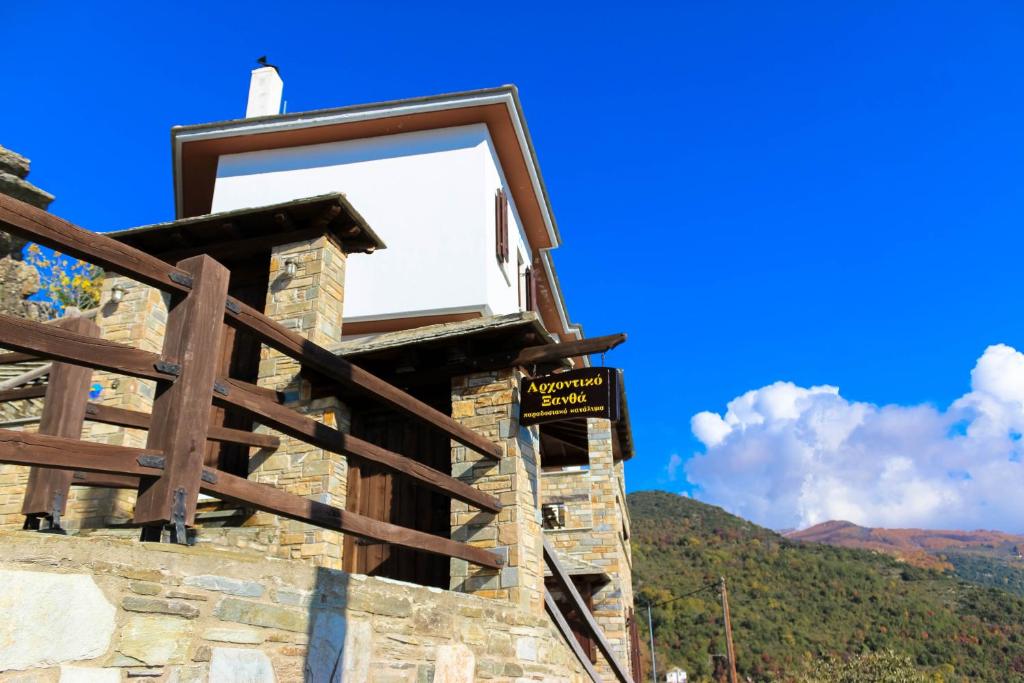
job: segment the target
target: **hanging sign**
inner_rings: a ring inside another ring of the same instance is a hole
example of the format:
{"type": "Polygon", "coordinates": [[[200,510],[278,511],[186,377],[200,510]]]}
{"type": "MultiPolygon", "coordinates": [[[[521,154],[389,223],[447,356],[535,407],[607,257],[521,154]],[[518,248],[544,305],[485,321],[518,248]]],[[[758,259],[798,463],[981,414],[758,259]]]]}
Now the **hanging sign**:
{"type": "Polygon", "coordinates": [[[582,369],[539,377],[521,379],[520,392],[520,424],[524,426],[567,419],[593,417],[618,421],[619,412],[618,369],[601,367],[582,369]]]}

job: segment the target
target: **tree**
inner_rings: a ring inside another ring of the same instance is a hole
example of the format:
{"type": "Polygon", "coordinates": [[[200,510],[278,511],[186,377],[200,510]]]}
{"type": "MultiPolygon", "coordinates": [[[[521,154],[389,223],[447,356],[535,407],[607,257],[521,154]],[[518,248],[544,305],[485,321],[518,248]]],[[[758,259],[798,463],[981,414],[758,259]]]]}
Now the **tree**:
{"type": "Polygon", "coordinates": [[[936,679],[921,672],[915,667],[910,657],[890,651],[882,651],[863,654],[846,659],[833,658],[813,662],[806,672],[796,678],[796,683],[930,683],[936,679]]]}
{"type": "Polygon", "coordinates": [[[36,244],[30,244],[26,249],[26,261],[38,270],[40,277],[40,291],[35,295],[40,311],[41,317],[49,319],[61,316],[66,307],[75,307],[82,310],[89,310],[98,306],[104,273],[100,267],[75,259],[71,259],[60,253],[45,251],[36,244]]]}

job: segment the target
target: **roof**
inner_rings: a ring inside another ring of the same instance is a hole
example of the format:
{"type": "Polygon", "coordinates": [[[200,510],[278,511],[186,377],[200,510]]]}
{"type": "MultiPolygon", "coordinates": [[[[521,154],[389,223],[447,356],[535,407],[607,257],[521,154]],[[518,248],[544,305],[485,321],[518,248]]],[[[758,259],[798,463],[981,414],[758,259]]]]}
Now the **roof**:
{"type": "Polygon", "coordinates": [[[373,251],[386,246],[355,208],[348,201],[342,193],[331,193],[267,206],[240,209],[204,215],[108,233],[111,237],[125,244],[173,262],[202,252],[215,257],[225,254],[238,257],[319,234],[331,234],[347,253],[373,251]]]}
{"type": "Polygon", "coordinates": [[[480,317],[462,321],[436,324],[405,330],[366,335],[350,339],[344,340],[331,349],[336,353],[349,357],[406,346],[444,341],[487,333],[527,329],[543,339],[549,344],[557,341],[545,330],[536,313],[530,312],[520,312],[506,315],[480,317]]]}
{"type": "Polygon", "coordinates": [[[543,267],[545,282],[541,286],[541,304],[548,327],[565,339],[583,337],[582,328],[569,320],[563,294],[548,250],[559,246],[561,240],[516,86],[506,85],[500,87],[262,117],[174,127],[171,134],[176,214],[181,217],[203,214],[210,210],[218,160],[223,155],[260,150],[278,149],[483,123],[487,126],[512,196],[528,237],[543,267]]]}

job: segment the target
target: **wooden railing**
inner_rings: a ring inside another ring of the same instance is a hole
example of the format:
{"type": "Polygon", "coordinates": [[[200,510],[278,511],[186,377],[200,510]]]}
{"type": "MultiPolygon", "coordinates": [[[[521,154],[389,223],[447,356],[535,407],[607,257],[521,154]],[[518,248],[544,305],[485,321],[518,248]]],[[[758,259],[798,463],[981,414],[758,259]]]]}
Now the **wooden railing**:
{"type": "MultiPolygon", "coordinates": [[[[186,527],[194,524],[198,494],[203,493],[328,529],[497,568],[501,563],[496,554],[467,544],[365,517],[204,466],[205,441],[215,440],[276,449],[277,438],[210,425],[211,404],[241,410],[265,426],[323,449],[381,466],[414,480],[418,484],[493,514],[502,509],[498,499],[438,470],[337,430],[282,405],[276,392],[218,374],[216,349],[220,349],[224,323],[243,330],[324,377],[427,424],[469,448],[495,460],[501,457],[502,448],[442,413],[310,341],[227,294],[229,271],[208,256],[195,256],[173,265],[6,196],[0,196],[0,229],[149,285],[171,295],[163,347],[159,354],[98,338],[98,326],[82,318],[70,318],[52,325],[0,315],[0,345],[12,352],[0,357],[8,362],[37,358],[53,360],[38,434],[0,429],[0,462],[33,466],[23,510],[30,521],[64,513],[70,483],[138,488],[134,521],[144,527],[143,539],[157,540],[168,524],[176,541],[185,542],[186,527]],[[151,415],[88,403],[88,383],[92,368],[158,382],[151,415]],[[79,440],[84,420],[148,430],[146,449],[130,448],[79,440]]],[[[18,400],[39,394],[36,386],[0,393],[0,400],[18,400]]]]}
{"type": "MultiPolygon", "coordinates": [[[[634,683],[629,671],[618,658],[593,615],[577,589],[571,577],[561,564],[556,550],[546,536],[543,540],[543,550],[544,562],[551,573],[557,587],[582,621],[582,625],[603,655],[617,681],[621,683],[634,683]]],[[[601,681],[590,662],[589,658],[579,645],[550,593],[545,592],[545,602],[547,610],[563,633],[580,662],[593,681],[601,681]]]]}

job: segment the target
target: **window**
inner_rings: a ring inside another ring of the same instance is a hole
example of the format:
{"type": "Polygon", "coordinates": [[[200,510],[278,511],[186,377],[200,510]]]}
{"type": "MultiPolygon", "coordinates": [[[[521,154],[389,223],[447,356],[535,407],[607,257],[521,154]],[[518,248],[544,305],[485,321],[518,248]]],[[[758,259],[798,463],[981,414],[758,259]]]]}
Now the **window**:
{"type": "Polygon", "coordinates": [[[503,189],[499,188],[496,192],[495,199],[495,226],[496,248],[496,256],[499,262],[503,264],[509,262],[509,242],[508,199],[503,189]]]}

